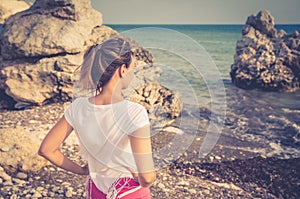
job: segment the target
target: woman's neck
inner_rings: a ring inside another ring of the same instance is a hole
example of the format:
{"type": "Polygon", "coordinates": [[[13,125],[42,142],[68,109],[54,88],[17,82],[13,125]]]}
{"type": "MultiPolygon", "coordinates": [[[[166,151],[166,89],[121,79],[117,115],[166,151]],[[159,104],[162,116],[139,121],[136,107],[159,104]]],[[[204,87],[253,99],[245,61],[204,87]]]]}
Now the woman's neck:
{"type": "Polygon", "coordinates": [[[124,98],[122,95],[121,90],[117,89],[114,89],[114,90],[107,87],[103,87],[99,94],[94,97],[90,98],[90,101],[96,104],[111,104],[119,102],[125,99],[124,98]]]}

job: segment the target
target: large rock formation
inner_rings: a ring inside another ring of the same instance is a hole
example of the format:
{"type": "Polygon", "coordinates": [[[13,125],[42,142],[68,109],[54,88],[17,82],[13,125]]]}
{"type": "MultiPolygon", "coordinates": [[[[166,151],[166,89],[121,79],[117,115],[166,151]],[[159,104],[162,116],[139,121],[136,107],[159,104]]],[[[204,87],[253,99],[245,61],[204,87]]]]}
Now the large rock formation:
{"type": "Polygon", "coordinates": [[[83,53],[89,46],[102,41],[117,33],[110,28],[102,25],[102,14],[92,9],[90,0],[66,0],[62,1],[50,0],[37,0],[29,9],[18,13],[8,18],[1,33],[1,41],[0,45],[1,49],[1,73],[0,88],[4,89],[7,95],[11,96],[19,104],[42,104],[50,100],[58,99],[63,101],[71,99],[72,95],[73,72],[82,62],[83,53]]]}
{"type": "MultiPolygon", "coordinates": [[[[102,25],[102,15],[91,7],[90,0],[37,0],[30,9],[24,11],[16,14],[8,18],[1,33],[0,44],[1,50],[0,63],[0,95],[4,93],[2,90],[16,102],[15,107],[20,108],[29,105],[42,105],[49,102],[56,101],[70,101],[73,96],[73,86],[76,76],[74,72],[79,67],[82,62],[83,54],[90,46],[103,41],[118,33],[107,26],[102,25]]],[[[157,82],[160,75],[160,68],[153,66],[153,58],[150,52],[140,47],[135,50],[135,54],[140,64],[136,67],[135,72],[138,78],[133,82],[130,90],[137,92],[136,88],[149,87],[149,83],[157,82]]],[[[170,116],[175,117],[179,115],[178,110],[172,106],[178,107],[181,111],[181,106],[178,100],[173,100],[174,104],[164,103],[156,103],[156,105],[164,106],[170,116]]],[[[170,99],[170,91],[166,88],[155,86],[161,92],[165,91],[169,95],[165,95],[170,99]]],[[[152,104],[157,100],[153,99],[151,103],[144,96],[144,100],[138,100],[138,102],[146,102],[152,104]]],[[[128,98],[137,93],[131,93],[125,92],[124,96],[128,98]]],[[[0,104],[6,104],[1,102],[5,98],[1,95],[0,97],[0,104]]],[[[143,98],[144,95],[139,91],[139,95],[143,98]]],[[[131,41],[136,46],[138,45],[132,40],[131,41]]]]}
{"type": "Polygon", "coordinates": [[[1,35],[1,54],[4,59],[37,58],[50,57],[55,55],[76,54],[82,52],[88,43],[90,43],[88,39],[93,29],[102,25],[102,15],[91,7],[90,0],[72,0],[67,1],[49,0],[37,0],[29,9],[18,13],[8,18],[5,23],[1,35]]]}
{"type": "Polygon", "coordinates": [[[243,36],[237,43],[236,48],[236,52],[230,73],[232,81],[235,85],[241,88],[248,89],[256,88],[269,91],[294,91],[299,88],[300,72],[300,32],[298,31],[288,35],[282,30],[276,30],[274,27],[274,20],[269,11],[261,11],[255,16],[249,16],[244,27],[242,32],[243,36]]]}
{"type": "Polygon", "coordinates": [[[18,12],[24,11],[24,10],[28,9],[31,5],[32,4],[25,1],[17,0],[1,0],[0,3],[0,24],[3,24],[5,20],[5,19],[14,14],[18,12]]]}

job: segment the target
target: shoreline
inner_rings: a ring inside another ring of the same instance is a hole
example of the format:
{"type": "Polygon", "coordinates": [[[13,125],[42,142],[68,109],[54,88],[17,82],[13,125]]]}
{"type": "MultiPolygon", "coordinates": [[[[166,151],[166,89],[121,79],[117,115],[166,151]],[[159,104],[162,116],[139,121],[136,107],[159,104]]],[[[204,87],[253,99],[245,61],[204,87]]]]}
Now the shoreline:
{"type": "MultiPolygon", "coordinates": [[[[197,134],[193,142],[185,153],[178,159],[172,162],[165,167],[158,170],[158,177],[151,189],[152,196],[157,199],[168,198],[250,198],[258,197],[259,198],[299,198],[300,192],[297,188],[297,184],[300,180],[300,176],[296,174],[300,173],[300,158],[286,159],[280,159],[273,157],[261,157],[259,153],[232,148],[225,148],[224,143],[233,144],[236,146],[243,145],[247,145],[247,142],[238,142],[231,137],[223,135],[211,153],[204,159],[199,159],[197,152],[201,143],[201,132],[196,132],[197,134]]],[[[2,170],[1,173],[0,198],[6,198],[10,197],[21,198],[58,198],[62,197],[83,198],[84,196],[85,177],[75,175],[57,168],[51,165],[48,165],[37,172],[23,172],[19,170],[13,173],[3,170],[11,178],[5,181],[2,170]],[[22,179],[18,173],[25,173],[25,178],[22,179]]],[[[1,111],[1,119],[6,122],[1,124],[1,128],[10,127],[17,125],[22,126],[34,135],[41,139],[44,135],[63,113],[64,108],[63,104],[58,103],[39,107],[35,107],[31,109],[14,111],[1,111]]],[[[63,145],[63,151],[75,160],[80,162],[78,145],[74,141],[76,140],[70,139],[68,144],[63,145]]],[[[171,134],[166,132],[153,138],[153,146],[154,150],[161,147],[162,142],[170,139],[171,134]]],[[[248,145],[254,144],[249,141],[248,145]]]]}

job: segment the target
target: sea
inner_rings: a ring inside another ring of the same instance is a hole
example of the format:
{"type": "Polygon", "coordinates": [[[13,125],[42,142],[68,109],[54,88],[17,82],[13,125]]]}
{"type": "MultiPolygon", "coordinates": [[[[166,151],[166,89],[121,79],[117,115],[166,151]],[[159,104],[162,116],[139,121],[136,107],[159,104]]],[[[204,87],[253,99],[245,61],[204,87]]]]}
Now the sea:
{"type": "MultiPolygon", "coordinates": [[[[162,70],[160,81],[163,85],[178,93],[183,102],[184,112],[181,124],[183,130],[192,134],[196,132],[202,136],[204,140],[200,148],[204,154],[208,154],[216,143],[228,148],[236,148],[257,155],[287,159],[300,157],[300,90],[291,93],[281,92],[269,92],[257,90],[243,90],[233,85],[229,74],[234,58],[236,43],[242,36],[242,25],[120,25],[106,24],[111,28],[136,40],[153,54],[156,63],[162,70]],[[200,122],[194,125],[193,119],[200,122]],[[219,139],[223,136],[228,139],[219,139]],[[239,146],[233,143],[240,143],[239,146]]],[[[300,25],[275,25],[276,30],[282,29],[289,34],[300,29],[300,25]]]]}

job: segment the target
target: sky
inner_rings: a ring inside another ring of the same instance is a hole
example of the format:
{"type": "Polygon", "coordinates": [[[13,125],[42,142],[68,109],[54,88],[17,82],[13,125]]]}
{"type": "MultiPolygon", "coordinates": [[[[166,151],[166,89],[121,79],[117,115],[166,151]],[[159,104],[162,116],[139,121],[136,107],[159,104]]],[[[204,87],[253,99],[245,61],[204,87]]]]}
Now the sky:
{"type": "Polygon", "coordinates": [[[103,20],[104,24],[245,24],[246,20],[249,15],[256,14],[261,10],[269,10],[274,18],[275,20],[275,24],[300,24],[300,0],[91,0],[93,8],[99,11],[103,14],[103,20]]]}

